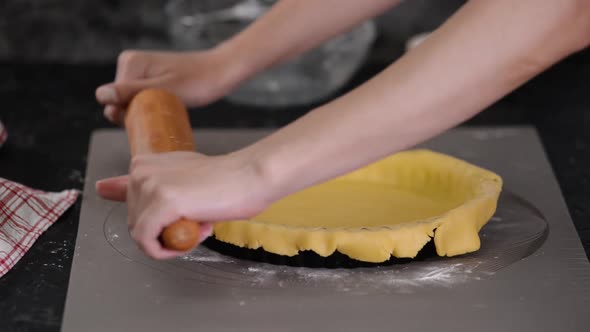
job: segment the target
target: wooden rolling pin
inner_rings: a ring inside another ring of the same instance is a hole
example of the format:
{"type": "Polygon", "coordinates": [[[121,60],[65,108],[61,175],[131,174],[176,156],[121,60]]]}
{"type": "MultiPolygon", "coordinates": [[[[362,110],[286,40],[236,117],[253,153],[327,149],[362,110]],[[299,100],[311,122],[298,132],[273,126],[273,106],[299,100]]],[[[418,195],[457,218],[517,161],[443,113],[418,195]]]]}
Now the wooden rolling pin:
{"type": "MultiPolygon", "coordinates": [[[[164,90],[156,89],[148,89],[140,92],[133,98],[127,109],[125,120],[125,126],[132,156],[144,154],[169,152],[174,151],[194,151],[195,149],[188,113],[182,102],[174,95],[164,90]]],[[[199,237],[199,223],[195,221],[180,219],[164,229],[160,237],[163,246],[169,249],[183,251],[189,250],[197,244],[199,237]]]]}

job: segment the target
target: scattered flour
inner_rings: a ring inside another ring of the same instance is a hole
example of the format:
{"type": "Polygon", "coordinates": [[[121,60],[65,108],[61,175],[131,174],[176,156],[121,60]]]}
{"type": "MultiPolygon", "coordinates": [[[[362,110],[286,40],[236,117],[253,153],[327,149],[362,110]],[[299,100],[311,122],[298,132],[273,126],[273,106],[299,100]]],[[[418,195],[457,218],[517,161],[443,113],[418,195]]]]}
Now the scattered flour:
{"type": "Polygon", "coordinates": [[[346,291],[371,288],[381,290],[386,289],[400,291],[410,291],[410,288],[420,288],[428,286],[441,286],[448,287],[458,283],[467,281],[472,270],[461,263],[448,264],[448,262],[442,263],[431,262],[430,264],[418,263],[411,267],[404,266],[400,268],[399,266],[379,268],[372,268],[349,270],[342,269],[334,270],[323,270],[301,269],[296,270],[298,278],[307,283],[329,282],[338,285],[339,290],[346,291]]]}
{"type": "Polygon", "coordinates": [[[450,260],[440,259],[426,262],[422,261],[407,264],[378,267],[347,269],[343,268],[335,269],[328,269],[282,266],[237,259],[223,255],[203,247],[199,247],[189,254],[178,258],[175,264],[183,266],[188,263],[202,265],[202,271],[198,272],[191,268],[187,273],[198,273],[202,275],[208,271],[212,275],[228,280],[232,284],[250,288],[294,288],[331,289],[352,294],[365,294],[370,292],[391,293],[411,293],[429,287],[448,287],[471,280],[480,280],[483,275],[481,271],[476,270],[482,261],[459,259],[450,260]]]}
{"type": "Polygon", "coordinates": [[[222,255],[212,251],[206,249],[198,248],[198,249],[186,255],[179,257],[178,259],[185,262],[200,262],[205,263],[203,262],[216,263],[233,263],[234,260],[227,256],[222,255]]]}

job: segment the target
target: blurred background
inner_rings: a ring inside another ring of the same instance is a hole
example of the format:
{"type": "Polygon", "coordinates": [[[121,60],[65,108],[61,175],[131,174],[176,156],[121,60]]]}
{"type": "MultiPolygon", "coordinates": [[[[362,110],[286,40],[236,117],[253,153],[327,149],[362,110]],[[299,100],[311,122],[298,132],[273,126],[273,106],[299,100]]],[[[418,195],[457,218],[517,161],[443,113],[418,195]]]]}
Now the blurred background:
{"type": "MultiPolygon", "coordinates": [[[[55,61],[71,63],[90,62],[111,62],[122,49],[133,48],[171,48],[173,43],[168,33],[168,27],[171,22],[165,11],[165,7],[169,1],[158,0],[3,0],[0,3],[0,59],[13,59],[35,61],[55,61]]],[[[400,54],[407,39],[414,34],[434,29],[465,2],[461,0],[433,1],[429,0],[411,0],[403,3],[396,9],[375,20],[379,28],[378,55],[386,59],[392,59],[400,54]]],[[[214,8],[218,2],[226,5],[229,1],[197,0],[205,8],[209,7],[214,8]]]]}
{"type": "MultiPolygon", "coordinates": [[[[63,0],[6,0],[0,9],[0,59],[28,62],[55,62],[65,64],[112,63],[123,49],[189,50],[210,48],[237,33],[263,14],[276,0],[148,0],[144,1],[98,0],[67,1],[63,0]]],[[[329,99],[347,84],[366,62],[389,63],[403,53],[406,44],[412,36],[433,30],[461,5],[463,1],[434,1],[414,0],[405,2],[398,8],[330,41],[281,67],[271,69],[254,77],[228,96],[228,100],[238,104],[262,107],[280,107],[311,104],[329,99]]]]}
{"type": "MultiPolygon", "coordinates": [[[[106,82],[112,78],[117,55],[124,49],[191,49],[211,46],[247,25],[252,10],[246,12],[246,19],[233,20],[229,25],[222,21],[200,19],[211,30],[203,32],[195,27],[197,20],[186,26],[186,16],[202,14],[217,13],[240,3],[257,2],[267,6],[275,2],[267,0],[90,0],[2,0],[0,4],[0,61],[8,66],[50,64],[65,66],[65,70],[78,66],[104,66],[100,73],[106,73],[108,68],[110,76],[91,76],[106,82]]],[[[407,41],[415,35],[434,30],[463,4],[465,0],[407,0],[396,8],[370,22],[371,26],[361,28],[344,38],[306,56],[302,62],[291,67],[276,70],[263,77],[257,77],[226,99],[247,106],[259,106],[282,107],[308,105],[307,110],[315,104],[326,101],[366,80],[403,54],[407,41]],[[299,91],[307,85],[309,91],[299,91]]],[[[520,102],[532,103],[526,107],[555,107],[572,98],[571,94],[583,93],[581,81],[588,77],[589,52],[585,51],[572,57],[545,73],[511,95],[527,94],[520,102]],[[527,98],[533,93],[536,98],[527,98]]],[[[524,121],[521,115],[504,113],[498,117],[502,120],[524,121]]],[[[11,73],[4,66],[5,76],[4,85],[10,85],[11,73]]],[[[32,66],[26,70],[35,70],[32,66]]],[[[45,67],[38,70],[49,70],[45,67]]]]}

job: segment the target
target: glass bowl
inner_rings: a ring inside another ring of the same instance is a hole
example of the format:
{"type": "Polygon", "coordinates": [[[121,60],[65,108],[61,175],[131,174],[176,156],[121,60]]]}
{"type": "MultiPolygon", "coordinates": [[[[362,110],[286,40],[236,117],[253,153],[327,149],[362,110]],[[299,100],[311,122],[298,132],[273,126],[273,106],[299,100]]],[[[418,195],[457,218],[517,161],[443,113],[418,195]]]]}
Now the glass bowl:
{"type": "MultiPolygon", "coordinates": [[[[226,98],[234,103],[257,106],[276,107],[310,104],[325,99],[346,84],[363,63],[376,37],[376,27],[373,21],[368,21],[347,32],[342,34],[323,43],[319,46],[283,64],[273,67],[258,74],[245,82],[226,98]]],[[[209,49],[238,33],[263,14],[276,1],[250,0],[239,1],[229,0],[204,1],[200,0],[170,0],[166,6],[166,11],[169,21],[169,31],[175,50],[192,50],[209,49]]]]}

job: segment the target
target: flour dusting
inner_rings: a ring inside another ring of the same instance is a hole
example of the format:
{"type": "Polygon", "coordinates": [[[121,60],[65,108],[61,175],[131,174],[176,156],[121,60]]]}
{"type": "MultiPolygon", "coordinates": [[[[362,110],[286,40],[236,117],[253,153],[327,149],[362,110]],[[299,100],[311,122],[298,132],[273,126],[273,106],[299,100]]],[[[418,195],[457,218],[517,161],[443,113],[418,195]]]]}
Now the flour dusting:
{"type": "Polygon", "coordinates": [[[482,272],[476,270],[482,261],[472,260],[436,259],[429,261],[418,261],[405,264],[378,267],[349,269],[343,268],[336,269],[295,267],[276,265],[238,259],[220,254],[204,247],[199,247],[190,254],[178,258],[178,262],[202,264],[207,270],[220,275],[237,285],[259,288],[301,288],[312,289],[317,288],[328,289],[351,294],[365,294],[369,292],[388,293],[386,292],[409,293],[429,287],[448,287],[471,280],[481,280],[482,272]]]}
{"type": "Polygon", "coordinates": [[[178,257],[178,259],[185,262],[205,262],[216,263],[214,262],[221,263],[233,263],[234,260],[227,256],[208,250],[203,250],[200,248],[186,255],[178,257]]]}
{"type": "Polygon", "coordinates": [[[403,291],[409,291],[413,288],[419,288],[429,286],[441,286],[448,287],[468,280],[472,269],[468,268],[462,263],[451,264],[447,263],[442,264],[434,262],[430,264],[425,264],[421,262],[417,262],[414,266],[375,268],[348,270],[344,269],[330,270],[297,269],[297,274],[300,279],[307,283],[315,283],[319,281],[330,281],[338,284],[341,291],[349,291],[361,288],[363,289],[372,288],[381,290],[385,289],[403,291]]]}

